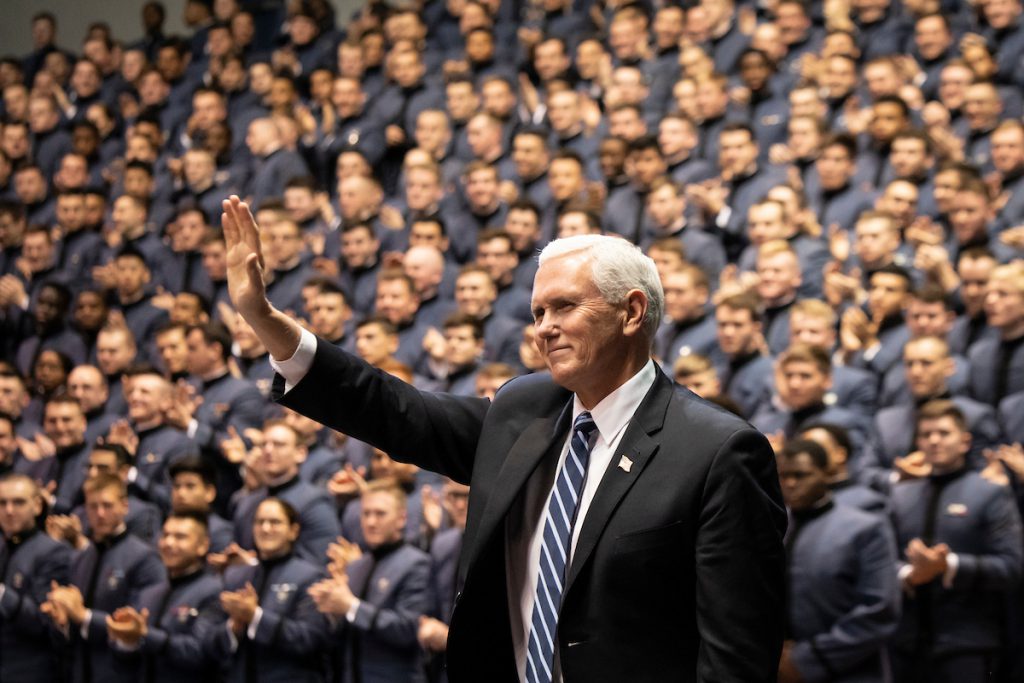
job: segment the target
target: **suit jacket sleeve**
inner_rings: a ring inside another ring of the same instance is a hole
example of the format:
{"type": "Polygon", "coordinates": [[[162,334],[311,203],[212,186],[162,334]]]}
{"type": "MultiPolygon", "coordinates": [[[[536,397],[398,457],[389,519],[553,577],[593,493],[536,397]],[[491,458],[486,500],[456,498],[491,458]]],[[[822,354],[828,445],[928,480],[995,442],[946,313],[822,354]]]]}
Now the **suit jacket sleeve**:
{"type": "Polygon", "coordinates": [[[696,618],[701,640],[697,663],[697,680],[703,683],[718,681],[775,682],[783,637],[784,613],[785,558],[782,540],[786,525],[774,456],[766,439],[753,429],[743,429],[733,434],[716,453],[706,478],[696,542],[696,618]]]}
{"type": "Polygon", "coordinates": [[[468,484],[472,474],[473,458],[489,402],[485,399],[479,399],[421,392],[401,380],[373,368],[359,359],[318,338],[314,362],[307,374],[291,391],[284,393],[284,379],[279,375],[275,377],[273,393],[275,400],[331,428],[378,447],[397,460],[410,462],[468,484]]]}

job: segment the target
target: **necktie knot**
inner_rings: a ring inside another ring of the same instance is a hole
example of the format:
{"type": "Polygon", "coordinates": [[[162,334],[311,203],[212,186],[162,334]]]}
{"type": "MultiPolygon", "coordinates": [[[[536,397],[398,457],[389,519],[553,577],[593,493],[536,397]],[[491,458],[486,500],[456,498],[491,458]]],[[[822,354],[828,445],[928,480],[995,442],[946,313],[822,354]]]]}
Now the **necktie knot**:
{"type": "Polygon", "coordinates": [[[580,435],[584,442],[589,443],[590,438],[597,429],[597,426],[593,419],[592,415],[588,412],[584,410],[576,419],[573,427],[574,433],[580,435]]]}

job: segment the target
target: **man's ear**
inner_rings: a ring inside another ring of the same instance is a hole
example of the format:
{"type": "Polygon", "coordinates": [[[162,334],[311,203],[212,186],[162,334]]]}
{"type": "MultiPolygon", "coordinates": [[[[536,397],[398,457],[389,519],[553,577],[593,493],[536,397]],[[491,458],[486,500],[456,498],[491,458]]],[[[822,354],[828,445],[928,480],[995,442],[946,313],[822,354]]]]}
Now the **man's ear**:
{"type": "Polygon", "coordinates": [[[640,289],[632,289],[627,293],[625,301],[625,311],[626,315],[623,325],[623,331],[628,336],[636,335],[642,328],[648,307],[648,301],[646,296],[640,289]]]}

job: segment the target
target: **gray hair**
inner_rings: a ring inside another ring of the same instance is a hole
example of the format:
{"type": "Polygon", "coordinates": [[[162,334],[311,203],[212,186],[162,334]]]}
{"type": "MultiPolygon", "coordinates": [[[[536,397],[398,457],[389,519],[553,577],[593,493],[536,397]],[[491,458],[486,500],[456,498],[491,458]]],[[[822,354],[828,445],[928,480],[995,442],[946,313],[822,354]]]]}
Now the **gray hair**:
{"type": "Polygon", "coordinates": [[[630,290],[637,289],[644,293],[649,303],[643,323],[643,332],[652,343],[663,316],[664,306],[664,293],[655,263],[635,245],[622,238],[610,236],[589,234],[558,239],[549,243],[538,256],[538,265],[543,265],[547,260],[581,252],[588,257],[591,266],[593,281],[603,297],[609,304],[618,305],[624,303],[630,290]]]}

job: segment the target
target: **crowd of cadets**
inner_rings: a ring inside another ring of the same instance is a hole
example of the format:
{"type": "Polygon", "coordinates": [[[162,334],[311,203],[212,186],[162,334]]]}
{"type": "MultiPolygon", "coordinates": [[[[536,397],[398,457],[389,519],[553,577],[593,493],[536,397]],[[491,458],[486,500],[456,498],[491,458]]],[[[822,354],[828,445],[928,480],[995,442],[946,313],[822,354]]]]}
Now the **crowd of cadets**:
{"type": "Polygon", "coordinates": [[[324,1],[186,0],[187,37],[164,36],[162,4],[144,5],[142,41],[121,44],[102,23],[90,26],[76,53],[59,47],[56,18],[43,12],[32,20],[32,54],[0,60],[0,673],[3,681],[443,681],[442,663],[468,490],[275,405],[268,353],[227,299],[219,203],[231,193],[250,200],[261,228],[270,300],[326,340],[426,390],[490,398],[508,378],[544,369],[532,339],[530,295],[537,249],[558,236],[604,232],[633,241],[655,260],[665,289],[667,311],[653,353],[679,383],[752,421],[774,444],[788,508],[788,628],[779,681],[1012,681],[1024,676],[1021,507],[1024,495],[1024,25],[1021,0],[897,0],[640,2],[451,0],[368,5],[344,21],[324,1]]]}

